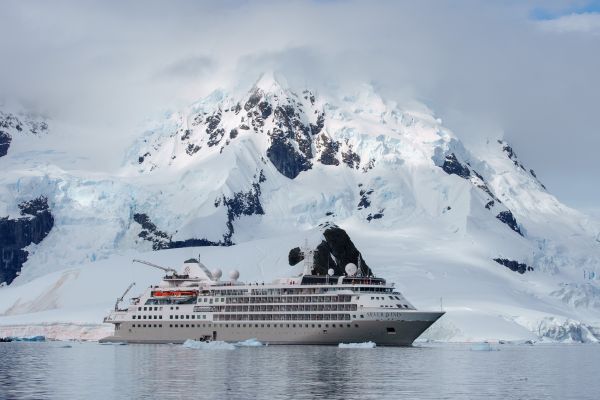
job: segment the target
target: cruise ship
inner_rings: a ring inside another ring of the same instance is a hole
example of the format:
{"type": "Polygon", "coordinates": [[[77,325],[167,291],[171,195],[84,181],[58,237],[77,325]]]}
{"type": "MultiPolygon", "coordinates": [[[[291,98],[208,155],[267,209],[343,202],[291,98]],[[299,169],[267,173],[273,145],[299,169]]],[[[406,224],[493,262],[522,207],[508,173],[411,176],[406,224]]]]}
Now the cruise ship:
{"type": "Polygon", "coordinates": [[[288,344],[335,345],[342,343],[374,342],[379,346],[410,346],[417,337],[443,315],[444,311],[419,311],[398,291],[383,278],[362,275],[360,265],[347,264],[343,275],[335,276],[332,268],[326,276],[313,274],[311,260],[305,260],[304,272],[297,276],[275,280],[271,283],[244,283],[239,281],[239,271],[230,272],[227,280],[221,280],[222,272],[218,269],[211,271],[196,259],[188,259],[180,271],[139,260],[134,261],[164,270],[166,274],[158,285],[149,287],[142,295],[130,299],[129,307],[121,307],[124,297],[134,284],[117,300],[114,310],[103,321],[114,325],[114,335],[101,339],[102,342],[147,343],[182,343],[186,340],[237,342],[253,338],[270,345],[288,344]]]}

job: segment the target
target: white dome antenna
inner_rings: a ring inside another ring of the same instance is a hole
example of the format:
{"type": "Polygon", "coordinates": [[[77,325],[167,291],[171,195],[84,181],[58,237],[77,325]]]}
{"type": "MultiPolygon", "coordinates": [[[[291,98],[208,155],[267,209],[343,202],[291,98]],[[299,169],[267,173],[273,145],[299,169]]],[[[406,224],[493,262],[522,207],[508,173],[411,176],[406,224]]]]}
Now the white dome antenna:
{"type": "Polygon", "coordinates": [[[229,277],[232,282],[236,282],[239,278],[240,274],[238,270],[233,270],[229,272],[229,277]]]}
{"type": "Polygon", "coordinates": [[[348,276],[355,276],[358,270],[358,268],[355,264],[351,263],[348,263],[345,267],[345,271],[348,276]]]}
{"type": "Polygon", "coordinates": [[[334,269],[330,268],[329,270],[328,268],[328,274],[329,276],[333,276],[335,272],[334,269]]]}
{"type": "Polygon", "coordinates": [[[222,276],[222,270],[218,268],[216,268],[211,271],[211,274],[215,281],[218,281],[222,276]]]}

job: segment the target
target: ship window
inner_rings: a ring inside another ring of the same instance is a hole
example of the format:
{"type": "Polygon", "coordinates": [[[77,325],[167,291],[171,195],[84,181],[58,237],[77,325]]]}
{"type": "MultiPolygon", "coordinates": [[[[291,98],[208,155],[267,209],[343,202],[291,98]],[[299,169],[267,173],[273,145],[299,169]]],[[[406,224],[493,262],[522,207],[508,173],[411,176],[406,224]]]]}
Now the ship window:
{"type": "Polygon", "coordinates": [[[322,325],[320,324],[318,324],[318,328],[321,328],[322,325]]]}
{"type": "Polygon", "coordinates": [[[184,319],[184,315],[182,315],[181,314],[180,319],[184,319]]]}
{"type": "Polygon", "coordinates": [[[187,327],[185,328],[189,328],[189,324],[184,325],[187,327]]]}
{"type": "Polygon", "coordinates": [[[154,319],[158,319],[157,315],[154,315],[154,319]]]}
{"type": "Polygon", "coordinates": [[[187,315],[185,317],[186,319],[190,319],[188,318],[191,316],[187,315]]]}
{"type": "Polygon", "coordinates": [[[162,324],[158,324],[160,325],[157,327],[162,328],[162,324]]]}
{"type": "Polygon", "coordinates": [[[136,315],[134,315],[133,314],[132,319],[136,319],[136,315]]]}
{"type": "Polygon", "coordinates": [[[180,308],[177,306],[174,308],[177,310],[180,308]]]}
{"type": "Polygon", "coordinates": [[[335,328],[337,326],[334,324],[332,324],[332,328],[335,328]]]}
{"type": "Polygon", "coordinates": [[[179,319],[179,315],[175,315],[175,317],[174,315],[175,319],[179,319]]]}
{"type": "Polygon", "coordinates": [[[141,311],[141,307],[138,307],[138,311],[141,311]]]}
{"type": "Polygon", "coordinates": [[[311,327],[314,328],[315,326],[315,324],[312,324],[311,327]]]}
{"type": "Polygon", "coordinates": [[[154,311],[158,311],[158,307],[154,307],[154,311]]]}
{"type": "Polygon", "coordinates": [[[143,327],[146,328],[146,324],[144,324],[143,327]]]}
{"type": "Polygon", "coordinates": [[[169,327],[172,328],[174,326],[171,324],[169,324],[169,327]]]}

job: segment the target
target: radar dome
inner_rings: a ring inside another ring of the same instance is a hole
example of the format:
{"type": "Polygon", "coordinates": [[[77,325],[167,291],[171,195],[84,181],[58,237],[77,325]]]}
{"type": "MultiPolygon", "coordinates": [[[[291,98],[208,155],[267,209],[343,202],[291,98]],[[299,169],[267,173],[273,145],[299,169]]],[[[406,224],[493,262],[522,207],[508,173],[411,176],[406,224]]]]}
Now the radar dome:
{"type": "Polygon", "coordinates": [[[345,271],[348,276],[353,276],[357,273],[358,269],[356,265],[352,263],[348,263],[345,268],[345,271]]]}
{"type": "Polygon", "coordinates": [[[333,276],[335,272],[334,269],[330,268],[329,270],[328,268],[328,274],[329,276],[333,276]]]}
{"type": "Polygon", "coordinates": [[[215,280],[219,280],[222,276],[222,270],[218,268],[216,268],[211,271],[211,273],[212,275],[215,280]]]}
{"type": "Polygon", "coordinates": [[[231,281],[237,281],[238,277],[239,279],[240,274],[238,270],[233,270],[229,272],[229,277],[231,281]]]}

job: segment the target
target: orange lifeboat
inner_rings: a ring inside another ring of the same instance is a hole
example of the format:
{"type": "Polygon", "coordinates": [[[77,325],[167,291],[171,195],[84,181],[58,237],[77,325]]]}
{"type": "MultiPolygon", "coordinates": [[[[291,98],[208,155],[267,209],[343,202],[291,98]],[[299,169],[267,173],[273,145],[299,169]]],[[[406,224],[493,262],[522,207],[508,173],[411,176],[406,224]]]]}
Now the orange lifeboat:
{"type": "Polygon", "coordinates": [[[152,297],[157,297],[161,298],[166,297],[195,297],[199,294],[197,290],[157,290],[152,292],[152,297]]]}

